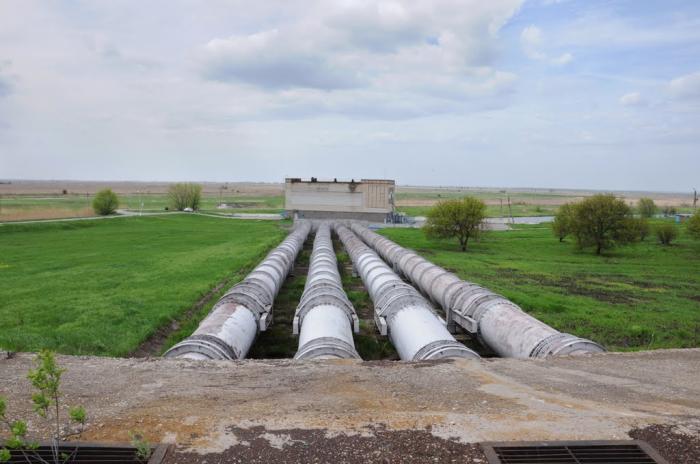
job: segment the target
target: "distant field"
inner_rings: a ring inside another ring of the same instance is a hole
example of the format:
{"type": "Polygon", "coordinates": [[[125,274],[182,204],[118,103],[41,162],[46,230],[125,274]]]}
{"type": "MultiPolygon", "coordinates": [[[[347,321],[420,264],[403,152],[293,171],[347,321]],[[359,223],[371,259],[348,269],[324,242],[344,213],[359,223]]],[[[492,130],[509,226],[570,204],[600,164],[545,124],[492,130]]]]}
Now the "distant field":
{"type": "MultiPolygon", "coordinates": [[[[515,217],[538,216],[551,216],[555,214],[560,206],[530,204],[523,204],[511,205],[510,211],[507,205],[502,207],[494,205],[487,205],[486,211],[487,217],[507,217],[511,215],[515,217]]],[[[410,216],[427,216],[432,206],[398,206],[397,210],[405,213],[410,216]]]]}
{"type": "MultiPolygon", "coordinates": [[[[23,195],[6,195],[0,198],[0,221],[12,221],[53,218],[86,217],[94,215],[91,205],[93,197],[87,194],[83,195],[68,194],[53,196],[23,195]]],[[[230,195],[206,194],[202,197],[201,210],[205,212],[241,212],[276,213],[282,210],[284,201],[282,196],[261,196],[228,194],[230,195]],[[222,201],[233,208],[221,210],[216,208],[222,201]]],[[[169,203],[167,195],[163,194],[123,194],[119,196],[121,209],[149,212],[164,211],[169,203]]]]}
{"type": "Polygon", "coordinates": [[[591,251],[578,251],[570,239],[560,244],[546,226],[518,226],[516,230],[489,233],[478,243],[470,244],[471,249],[465,253],[458,251],[456,244],[448,241],[428,241],[419,229],[383,229],[381,233],[407,247],[414,249],[430,260],[455,272],[465,279],[482,285],[511,299],[533,315],[560,330],[598,341],[613,350],[700,347],[700,242],[691,240],[683,234],[676,244],[665,248],[650,238],[642,243],[614,250],[604,257],[595,256],[591,251]]]}
{"type": "MultiPolygon", "coordinates": [[[[150,212],[163,211],[168,205],[167,190],[170,184],[166,182],[102,182],[80,181],[14,181],[10,183],[0,183],[0,222],[39,219],[93,216],[91,205],[93,194],[103,188],[112,188],[120,197],[122,209],[150,212]]],[[[508,189],[464,187],[418,187],[397,185],[395,198],[397,210],[412,216],[425,216],[433,205],[440,200],[463,197],[469,195],[482,199],[487,205],[488,217],[515,216],[547,216],[555,214],[561,204],[577,201],[596,192],[588,190],[544,189],[508,189]]],[[[277,183],[222,183],[202,182],[203,196],[201,208],[203,212],[227,214],[234,213],[280,213],[284,207],[284,185],[277,183]],[[226,203],[230,208],[218,209],[219,203],[226,203]]],[[[633,206],[642,195],[653,198],[659,206],[673,206],[680,212],[692,212],[692,199],[691,194],[650,192],[616,192],[633,206]]]]}
{"type": "Polygon", "coordinates": [[[169,215],[138,218],[0,226],[0,348],[26,351],[48,348],[71,354],[127,355],[159,327],[178,317],[204,294],[224,279],[240,280],[285,234],[278,223],[228,220],[188,215],[169,215]]]}
{"type": "MultiPolygon", "coordinates": [[[[442,200],[461,198],[468,195],[478,198],[485,202],[487,206],[487,216],[491,217],[524,216],[547,216],[554,215],[562,204],[576,202],[597,192],[587,191],[543,189],[516,189],[508,190],[465,188],[421,188],[401,187],[397,189],[396,200],[397,209],[411,216],[426,216],[433,205],[442,200]]],[[[616,194],[627,201],[631,206],[635,206],[639,198],[645,196],[653,198],[659,207],[672,206],[679,212],[692,212],[692,196],[688,195],[651,192],[617,192],[616,194]]]]}

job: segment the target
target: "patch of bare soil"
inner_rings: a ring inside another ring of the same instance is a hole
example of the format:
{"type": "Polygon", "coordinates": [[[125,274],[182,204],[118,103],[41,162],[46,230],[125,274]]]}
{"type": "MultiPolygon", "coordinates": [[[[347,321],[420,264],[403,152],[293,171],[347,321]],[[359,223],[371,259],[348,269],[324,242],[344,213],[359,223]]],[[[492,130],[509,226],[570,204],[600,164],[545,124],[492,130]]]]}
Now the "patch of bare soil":
{"type": "Polygon", "coordinates": [[[565,276],[555,279],[549,277],[545,275],[524,273],[516,269],[508,268],[502,268],[497,270],[498,276],[515,280],[521,283],[529,282],[536,285],[554,287],[561,289],[567,293],[576,295],[589,297],[601,301],[616,304],[630,304],[639,301],[633,295],[633,293],[617,288],[605,288],[610,285],[600,281],[594,281],[581,276],[565,276]]]}
{"type": "MultiPolygon", "coordinates": [[[[118,194],[136,193],[149,194],[161,194],[166,193],[171,183],[167,182],[110,181],[81,181],[59,180],[14,180],[0,183],[0,194],[19,195],[27,195],[44,194],[61,195],[64,190],[69,194],[78,193],[82,194],[89,193],[93,194],[105,188],[110,188],[118,194]]],[[[280,183],[270,183],[240,182],[236,183],[198,182],[202,187],[204,193],[219,193],[223,186],[228,194],[236,194],[258,196],[273,196],[284,195],[284,186],[280,183]]]]}
{"type": "Polygon", "coordinates": [[[389,431],[379,427],[368,430],[367,434],[350,435],[329,433],[325,430],[312,430],[296,429],[268,431],[265,427],[257,426],[248,429],[233,427],[229,430],[237,437],[239,442],[222,453],[203,454],[179,452],[174,453],[166,459],[167,464],[216,462],[239,463],[334,463],[458,463],[486,463],[486,457],[478,444],[466,444],[433,436],[429,430],[411,431],[413,430],[389,431]]]}
{"type": "Polygon", "coordinates": [[[20,221],[40,219],[58,219],[95,216],[95,211],[91,208],[76,209],[60,208],[31,208],[23,209],[15,208],[9,209],[5,208],[0,214],[0,222],[9,221],[20,221]]]}
{"type": "Polygon", "coordinates": [[[653,425],[643,428],[637,428],[630,431],[629,434],[632,438],[645,441],[650,445],[663,457],[671,464],[695,464],[700,463],[700,423],[694,423],[683,425],[653,425]]]}

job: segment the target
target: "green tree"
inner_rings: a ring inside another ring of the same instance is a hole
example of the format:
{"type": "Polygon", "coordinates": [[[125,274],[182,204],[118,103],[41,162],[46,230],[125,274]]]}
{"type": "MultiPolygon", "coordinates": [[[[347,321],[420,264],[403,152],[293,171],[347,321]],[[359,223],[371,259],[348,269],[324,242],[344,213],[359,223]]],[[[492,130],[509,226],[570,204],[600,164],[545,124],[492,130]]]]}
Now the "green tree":
{"type": "Polygon", "coordinates": [[[696,212],[687,222],[687,230],[690,236],[700,241],[700,212],[696,212]]]}
{"type": "Polygon", "coordinates": [[[482,200],[468,196],[461,199],[439,201],[429,212],[424,226],[424,230],[428,237],[437,238],[457,238],[462,251],[466,250],[470,238],[476,238],[481,233],[484,220],[486,216],[486,206],[482,200]]]}
{"type": "Polygon", "coordinates": [[[561,206],[560,207],[552,223],[552,229],[554,234],[558,237],[561,243],[572,231],[574,209],[574,205],[568,203],[561,206]]]}
{"type": "Polygon", "coordinates": [[[639,214],[644,218],[650,218],[654,216],[657,211],[657,207],[653,200],[654,199],[644,197],[639,199],[637,207],[639,214]]]}
{"type": "Polygon", "coordinates": [[[672,224],[666,223],[667,224],[662,224],[656,227],[656,233],[658,240],[664,245],[671,245],[672,241],[676,239],[678,234],[677,228],[672,224]]]}
{"type": "Polygon", "coordinates": [[[116,194],[110,189],[105,189],[98,192],[94,197],[92,205],[96,214],[103,215],[110,215],[115,213],[119,205],[119,200],[116,194]]]}
{"type": "Polygon", "coordinates": [[[603,250],[632,242],[637,239],[637,232],[631,208],[622,200],[611,194],[597,194],[575,205],[572,224],[572,230],[580,247],[594,247],[599,256],[603,250]]]}
{"type": "Polygon", "coordinates": [[[200,184],[186,183],[179,183],[169,186],[168,194],[170,201],[170,205],[173,209],[181,211],[187,208],[198,209],[201,201],[201,192],[202,188],[200,184]]]}

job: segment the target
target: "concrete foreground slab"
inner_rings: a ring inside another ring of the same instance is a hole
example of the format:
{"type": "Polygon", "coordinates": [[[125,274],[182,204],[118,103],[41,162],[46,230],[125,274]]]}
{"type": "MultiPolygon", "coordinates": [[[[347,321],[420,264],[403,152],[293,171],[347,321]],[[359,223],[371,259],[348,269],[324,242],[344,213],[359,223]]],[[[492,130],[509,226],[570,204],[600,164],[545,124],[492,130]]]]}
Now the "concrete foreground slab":
{"type": "MultiPolygon", "coordinates": [[[[89,413],[89,425],[81,440],[128,442],[128,431],[142,431],[151,442],[176,442],[178,451],[192,456],[226,452],[264,443],[273,451],[290,455],[301,440],[310,453],[315,443],[340,436],[389,438],[388,433],[416,432],[415,440],[433,436],[443,447],[484,441],[543,440],[628,439],[630,430],[662,425],[693,437],[700,429],[700,349],[627,353],[612,353],[582,357],[541,360],[496,359],[425,362],[294,361],[290,360],[205,362],[171,359],[120,359],[93,357],[58,356],[58,363],[67,369],[63,383],[65,405],[83,404],[89,413]]],[[[0,394],[8,398],[10,416],[32,417],[27,371],[32,365],[32,354],[16,354],[9,359],[0,359],[0,394]]],[[[41,430],[40,420],[32,419],[32,429],[41,430]]]]}

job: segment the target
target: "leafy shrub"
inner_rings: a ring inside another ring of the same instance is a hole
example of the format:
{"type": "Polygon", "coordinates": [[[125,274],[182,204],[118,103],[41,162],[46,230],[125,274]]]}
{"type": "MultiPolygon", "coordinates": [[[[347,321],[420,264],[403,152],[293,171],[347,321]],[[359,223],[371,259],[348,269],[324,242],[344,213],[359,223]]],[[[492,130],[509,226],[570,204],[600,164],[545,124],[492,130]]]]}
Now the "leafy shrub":
{"type": "Polygon", "coordinates": [[[664,245],[670,245],[672,241],[676,239],[678,234],[677,229],[673,224],[663,224],[656,227],[656,234],[660,242],[664,245]]]}
{"type": "Polygon", "coordinates": [[[97,193],[93,201],[92,206],[96,214],[103,215],[110,215],[115,213],[119,205],[119,201],[117,195],[110,189],[105,189],[97,193]]]}
{"type": "Polygon", "coordinates": [[[674,215],[677,213],[677,209],[675,207],[671,206],[667,206],[662,209],[662,213],[666,216],[669,216],[674,215]]]}
{"type": "Polygon", "coordinates": [[[648,222],[643,216],[642,218],[638,218],[634,220],[634,225],[636,232],[637,237],[640,241],[644,241],[648,237],[650,233],[650,227],[648,222]]]}
{"type": "Polygon", "coordinates": [[[561,243],[572,231],[574,209],[574,205],[568,203],[561,206],[555,216],[552,226],[553,233],[558,237],[561,243]]]}
{"type": "Polygon", "coordinates": [[[687,222],[687,230],[690,236],[700,241],[700,213],[696,212],[687,222]]]}
{"type": "Polygon", "coordinates": [[[635,241],[638,235],[637,227],[630,207],[622,200],[611,194],[597,194],[574,205],[573,210],[571,226],[572,233],[576,236],[577,242],[580,247],[595,247],[596,254],[600,255],[603,250],[635,241]]]}
{"type": "Polygon", "coordinates": [[[168,196],[170,200],[170,205],[174,210],[182,211],[186,208],[191,208],[196,211],[199,207],[201,199],[201,185],[190,183],[178,183],[170,186],[168,192],[168,196]]]}
{"type": "Polygon", "coordinates": [[[655,215],[657,210],[657,206],[651,198],[640,198],[638,204],[638,210],[640,215],[644,218],[649,218],[655,215]]]}

